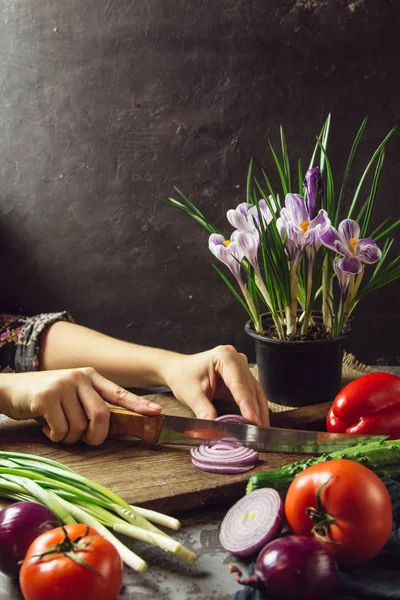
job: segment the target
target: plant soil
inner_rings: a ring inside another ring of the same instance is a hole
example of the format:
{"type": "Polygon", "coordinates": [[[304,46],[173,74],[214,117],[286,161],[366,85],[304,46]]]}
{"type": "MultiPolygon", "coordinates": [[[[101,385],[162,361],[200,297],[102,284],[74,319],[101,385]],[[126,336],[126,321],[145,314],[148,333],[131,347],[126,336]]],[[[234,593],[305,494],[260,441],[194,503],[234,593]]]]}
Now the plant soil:
{"type": "MultiPolygon", "coordinates": [[[[310,325],[306,334],[300,334],[301,325],[298,326],[298,331],[296,334],[292,334],[284,338],[289,341],[313,341],[331,339],[332,337],[331,331],[327,330],[325,326],[321,323],[315,323],[310,325]]],[[[263,330],[262,334],[271,339],[279,339],[276,329],[274,325],[270,325],[264,330],[263,330]]]]}

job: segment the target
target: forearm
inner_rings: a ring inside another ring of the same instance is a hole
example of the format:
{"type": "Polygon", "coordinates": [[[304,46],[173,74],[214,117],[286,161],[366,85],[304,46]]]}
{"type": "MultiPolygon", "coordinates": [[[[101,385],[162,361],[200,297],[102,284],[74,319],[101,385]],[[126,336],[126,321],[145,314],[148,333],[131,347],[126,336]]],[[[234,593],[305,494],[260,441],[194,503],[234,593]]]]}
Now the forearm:
{"type": "Polygon", "coordinates": [[[119,340],[73,323],[65,322],[56,322],[46,329],[41,336],[40,357],[40,370],[48,370],[83,367],[90,366],[96,369],[100,374],[124,387],[135,387],[162,386],[166,385],[166,373],[167,365],[181,356],[165,350],[142,346],[119,340]]]}
{"type": "Polygon", "coordinates": [[[0,414],[8,414],[8,409],[10,398],[10,374],[0,373],[0,414]]]}

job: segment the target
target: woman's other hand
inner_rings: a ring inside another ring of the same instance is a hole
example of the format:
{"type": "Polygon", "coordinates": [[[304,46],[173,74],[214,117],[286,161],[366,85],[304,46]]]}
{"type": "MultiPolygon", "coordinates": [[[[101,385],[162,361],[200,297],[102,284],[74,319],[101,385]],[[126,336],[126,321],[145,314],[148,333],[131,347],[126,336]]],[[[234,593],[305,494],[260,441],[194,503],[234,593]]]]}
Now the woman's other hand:
{"type": "Polygon", "coordinates": [[[13,419],[19,420],[40,418],[44,419],[43,432],[51,441],[72,444],[81,440],[90,445],[98,445],[103,443],[108,433],[110,416],[106,402],[147,415],[159,414],[163,410],[160,406],[133,394],[102,376],[92,367],[37,372],[0,374],[0,411],[13,419]]]}

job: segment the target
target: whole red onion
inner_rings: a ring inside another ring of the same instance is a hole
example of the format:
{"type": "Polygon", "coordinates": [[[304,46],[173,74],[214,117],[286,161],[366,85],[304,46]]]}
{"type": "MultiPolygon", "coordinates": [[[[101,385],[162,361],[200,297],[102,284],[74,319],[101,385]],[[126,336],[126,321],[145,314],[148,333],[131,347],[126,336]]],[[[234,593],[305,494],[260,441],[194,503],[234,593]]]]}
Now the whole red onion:
{"type": "Polygon", "coordinates": [[[18,577],[20,566],[18,563],[23,560],[30,544],[41,534],[60,525],[53,513],[47,507],[35,502],[17,502],[8,506],[0,511],[0,571],[11,577],[18,577]]]}
{"type": "Polygon", "coordinates": [[[275,540],[269,543],[262,549],[257,558],[254,575],[256,582],[268,591],[268,598],[274,599],[297,600],[314,600],[327,599],[333,591],[337,577],[336,563],[327,549],[316,538],[304,536],[287,536],[275,540]]]}

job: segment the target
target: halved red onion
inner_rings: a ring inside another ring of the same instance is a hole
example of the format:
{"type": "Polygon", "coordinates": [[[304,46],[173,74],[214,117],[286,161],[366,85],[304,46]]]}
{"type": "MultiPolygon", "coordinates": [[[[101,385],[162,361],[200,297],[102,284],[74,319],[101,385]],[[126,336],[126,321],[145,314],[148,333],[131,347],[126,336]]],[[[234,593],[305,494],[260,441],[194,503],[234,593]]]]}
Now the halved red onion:
{"type": "MultiPolygon", "coordinates": [[[[203,444],[196,448],[192,448],[190,451],[193,466],[203,471],[215,473],[228,474],[242,473],[251,470],[255,465],[258,459],[258,454],[257,452],[242,445],[238,442],[227,440],[220,440],[209,445],[203,444]]],[[[233,422],[247,424],[251,422],[240,415],[228,414],[216,418],[215,421],[226,422],[233,422]]]]}
{"type": "Polygon", "coordinates": [[[270,488],[261,488],[243,497],[232,506],[226,514],[221,524],[219,538],[221,546],[226,550],[238,556],[250,556],[255,554],[269,542],[278,536],[282,528],[284,515],[284,504],[278,492],[270,488]]]}

